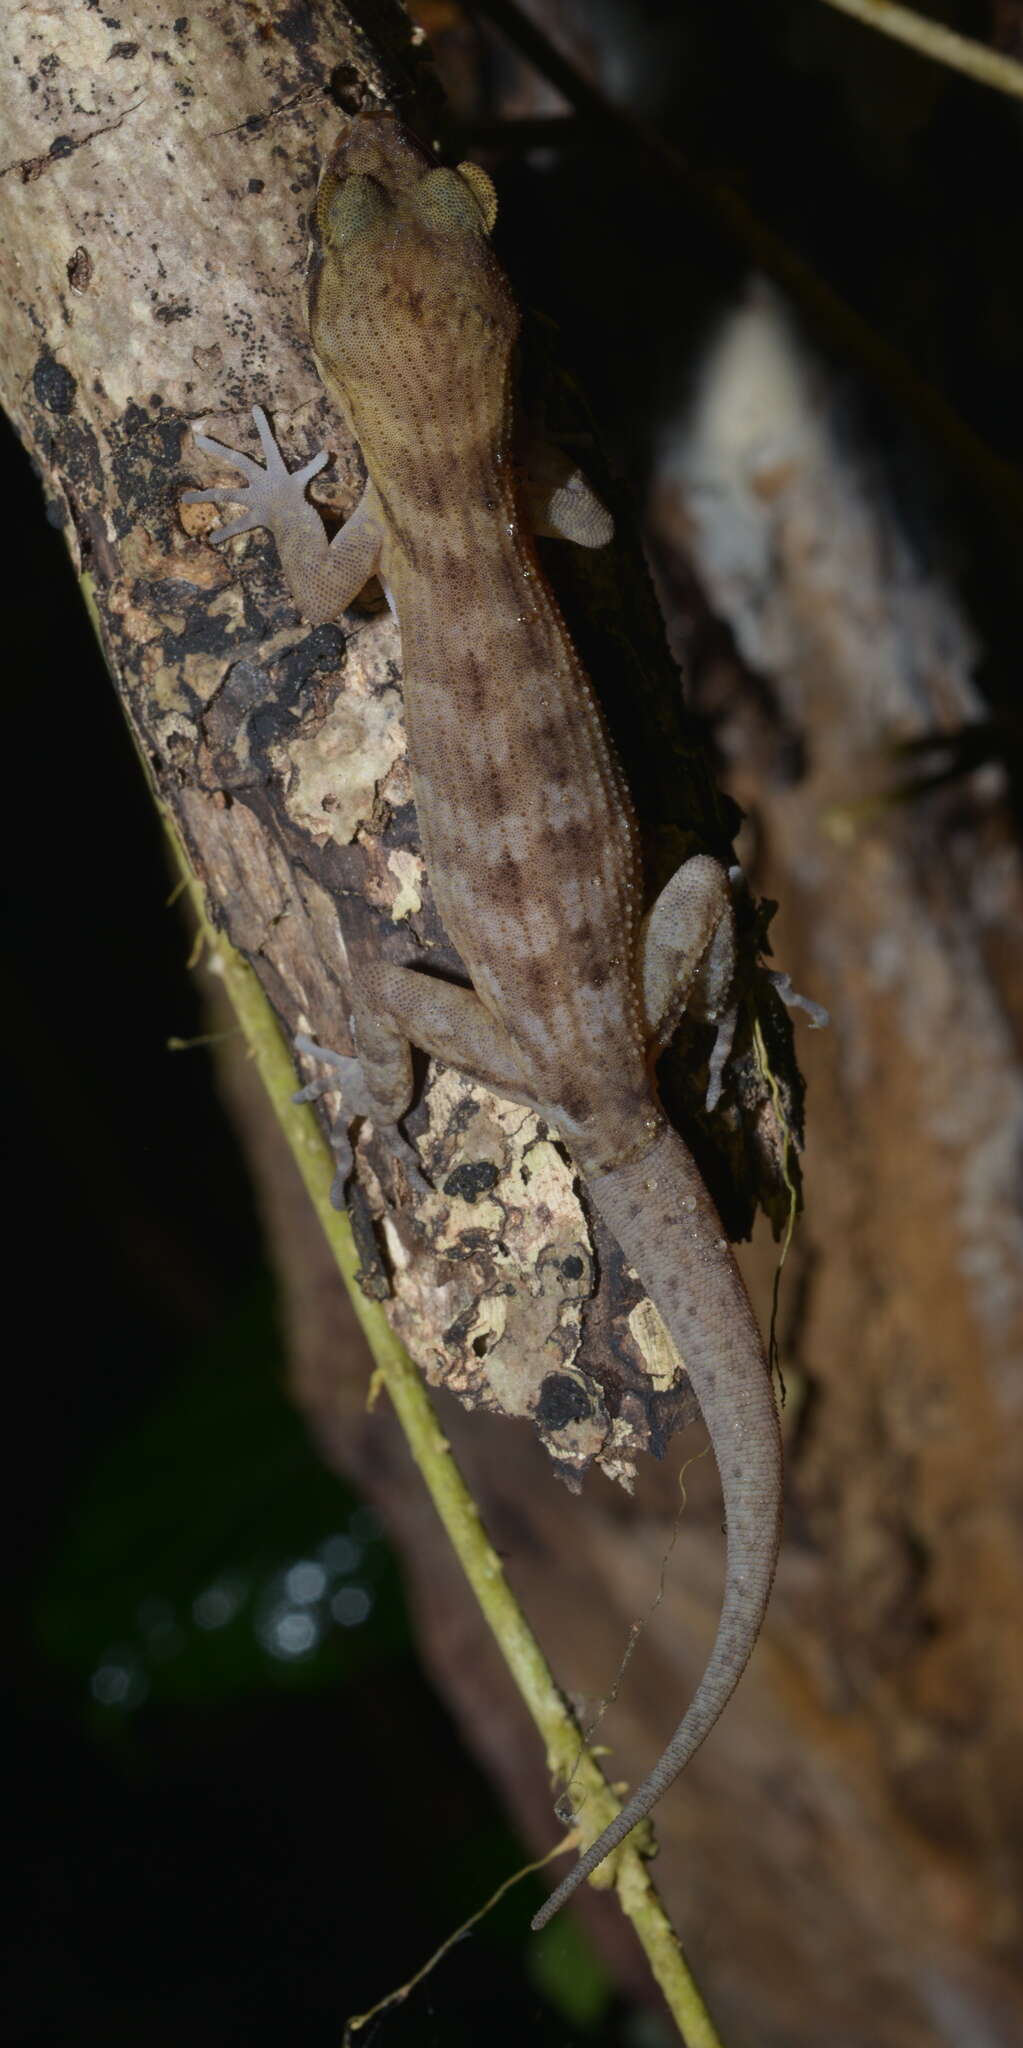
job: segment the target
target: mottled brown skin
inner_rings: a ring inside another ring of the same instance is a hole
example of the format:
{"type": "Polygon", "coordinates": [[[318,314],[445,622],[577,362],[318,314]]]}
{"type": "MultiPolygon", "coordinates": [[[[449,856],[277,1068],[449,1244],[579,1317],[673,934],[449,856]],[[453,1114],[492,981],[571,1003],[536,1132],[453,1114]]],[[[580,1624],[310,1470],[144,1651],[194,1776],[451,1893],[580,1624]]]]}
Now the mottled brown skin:
{"type": "MultiPolygon", "coordinates": [[[[219,487],[203,496],[245,499],[248,511],[224,534],[270,525],[297,600],[311,619],[336,616],[377,572],[400,619],[409,758],[425,859],[440,913],[473,981],[466,991],[391,965],[360,968],[353,1003],[362,1108],[395,1123],[410,1103],[410,1042],[541,1112],[568,1143],[593,1200],[670,1327],[697,1393],[719,1466],[727,1519],[726,1585],[717,1638],[699,1690],[654,1771],[548,1900],[537,1927],[630,1831],[691,1757],[727,1702],[755,1644],[771,1587],[780,1534],[782,1458],[772,1388],[754,1318],[715,1211],[690,1155],[661,1112],[651,1079],[653,1057],[684,1003],[728,1027],[727,998],[732,961],[730,896],[724,871],[706,856],[687,862],[641,926],[637,842],[629,798],[594,696],[537,561],[521,482],[511,457],[511,361],[519,314],[487,238],[495,208],[489,180],[473,166],[441,170],[392,118],[361,116],[334,151],[320,189],[309,321],[320,374],[357,433],[370,480],[357,510],[331,544],[303,486],[324,457],[289,479],[261,414],[257,416],[267,469],[197,437],[245,473],[249,490],[219,487]]],[[[547,525],[585,543],[607,536],[594,501],[576,478],[540,514],[547,525]]]]}
{"type": "Polygon", "coordinates": [[[311,285],[310,323],[322,376],[354,426],[380,508],[380,572],[401,622],[408,744],[424,853],[439,911],[485,1005],[503,1025],[521,1058],[523,1088],[570,1119],[573,1144],[587,1136],[612,1159],[635,1147],[650,1107],[637,989],[618,967],[635,949],[640,880],[630,808],[587,679],[571,646],[520,515],[510,451],[510,362],[520,320],[506,280],[485,237],[479,202],[457,171],[440,170],[423,180],[423,155],[390,123],[374,122],[340,146],[324,179],[317,211],[328,253],[311,285]],[[351,184],[353,174],[389,196],[375,204],[351,184]],[[353,214],[361,226],[350,240],[344,230],[353,214]]]}

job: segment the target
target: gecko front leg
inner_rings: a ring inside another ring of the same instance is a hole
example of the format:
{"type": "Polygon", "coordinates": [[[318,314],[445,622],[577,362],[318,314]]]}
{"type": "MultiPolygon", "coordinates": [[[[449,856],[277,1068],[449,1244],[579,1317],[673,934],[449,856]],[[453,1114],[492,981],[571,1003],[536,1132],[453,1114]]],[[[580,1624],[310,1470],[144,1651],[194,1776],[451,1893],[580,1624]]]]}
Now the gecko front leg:
{"type": "Polygon", "coordinates": [[[711,1054],[706,1104],[711,1111],[720,1097],[724,1070],[732,1047],[737,1013],[734,992],[736,953],[734,904],[731,877],[713,856],[698,854],[683,862],[658,896],[646,920],[641,937],[641,965],[644,1006],[651,1043],[659,1052],[667,1045],[684,1012],[717,1026],[711,1054]]]}
{"type": "Polygon", "coordinates": [[[314,626],[337,618],[352,602],[379,566],[383,530],[373,487],[368,483],[353,513],[330,541],[322,517],[305,495],[306,485],[330,459],[323,449],[295,473],[289,473],[262,407],[252,409],[265,460],[265,466],[201,433],[193,433],[201,450],[239,470],[244,483],[190,490],[182,494],[185,503],[244,504],[245,510],[237,519],[210,535],[210,542],[218,545],[234,536],[263,527],[272,532],[294,603],[314,626]]]}
{"type": "MultiPolygon", "coordinates": [[[[717,1027],[710,1057],[706,1108],[712,1111],[720,1098],[725,1068],[731,1052],[738,1012],[735,996],[736,946],[735,887],[745,887],[739,867],[727,870],[712,856],[697,854],[681,864],[657,898],[646,920],[641,939],[643,996],[651,1044],[659,1051],[665,1049],[684,1012],[717,1027]]],[[[829,1023],[824,1007],[797,993],[787,974],[765,969],[768,979],[785,1005],[805,1011],[812,1029],[829,1023]]]]}
{"type": "Polygon", "coordinates": [[[580,467],[560,448],[538,437],[530,440],[525,456],[522,483],[524,500],[532,531],[537,535],[566,540],[588,549],[600,549],[613,539],[614,523],[610,513],[599,498],[580,467]]]}

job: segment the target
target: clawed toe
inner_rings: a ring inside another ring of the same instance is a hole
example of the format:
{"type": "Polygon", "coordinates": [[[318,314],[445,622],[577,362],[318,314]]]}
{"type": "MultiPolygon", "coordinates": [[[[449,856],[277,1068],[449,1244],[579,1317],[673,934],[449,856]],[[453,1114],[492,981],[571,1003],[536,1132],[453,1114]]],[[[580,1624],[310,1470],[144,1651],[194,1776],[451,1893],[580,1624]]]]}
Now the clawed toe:
{"type": "Polygon", "coordinates": [[[256,530],[264,523],[252,513],[243,515],[226,526],[214,530],[209,536],[211,544],[217,545],[242,534],[256,530]]]}
{"type": "Polygon", "coordinates": [[[321,449],[304,465],[290,476],[290,483],[296,487],[304,487],[307,482],[324,468],[330,459],[327,449],[321,449]]]}

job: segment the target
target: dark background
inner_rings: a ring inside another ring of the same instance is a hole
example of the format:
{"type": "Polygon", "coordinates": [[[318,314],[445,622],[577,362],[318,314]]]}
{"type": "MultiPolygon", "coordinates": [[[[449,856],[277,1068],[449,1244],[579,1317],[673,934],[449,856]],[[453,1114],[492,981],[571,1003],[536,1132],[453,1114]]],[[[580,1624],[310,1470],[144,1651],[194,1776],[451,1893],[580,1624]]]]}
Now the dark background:
{"type": "MultiPolygon", "coordinates": [[[[9,2038],[20,2043],[338,2042],[347,2012],[373,2003],[428,1954],[523,1856],[414,1660],[396,1570],[373,1520],[320,1465],[286,1399],[270,1282],[249,1191],[203,1050],[167,1050],[204,1030],[187,964],[191,941],[149,798],[72,579],[61,537],[45,524],[39,490],[14,446],[7,448],[8,759],[46,778],[48,833],[38,838],[39,794],[9,773],[4,808],[11,1209],[16,1227],[10,1274],[6,1489],[11,1509],[10,1854],[17,1898],[4,1927],[9,2038]],[[472,1846],[464,1872],[440,1857],[429,1888],[401,1863],[412,1839],[450,1828],[472,1846]],[[59,695],[61,749],[45,745],[59,695]]],[[[1001,455],[1020,449],[1019,115],[1007,104],[806,3],[798,6],[595,8],[594,43],[617,49],[632,105],[738,190],[868,317],[1001,455]]],[[[640,494],[652,425],[679,396],[706,322],[741,289],[746,262],[639,160],[598,136],[580,135],[540,157],[497,151],[503,253],[530,301],[555,314],[619,466],[640,494]]],[[[408,2005],[359,2037],[399,2042],[519,2041],[657,2043],[659,2022],[624,2010],[570,1923],[546,1947],[525,1936],[528,1888],[509,1897],[408,2005]]],[[[1018,644],[1018,537],[983,489],[848,364],[854,416],[889,452],[893,487],[956,576],[982,632],[994,749],[1011,753],[1016,673],[998,650],[1018,644]]],[[[438,46],[453,79],[472,73],[477,110],[498,109],[513,69],[504,46],[456,20],[438,46]]],[[[967,32],[990,36],[991,10],[965,5],[943,11],[967,32]]]]}
{"type": "MultiPolygon", "coordinates": [[[[14,1674],[5,1751],[11,1789],[7,1835],[16,1899],[4,1926],[5,2037],[20,2043],[340,2042],[343,2021],[407,1976],[525,1858],[414,1660],[396,1568],[373,1516],[321,1465],[285,1395],[271,1281],[243,1168],[217,1098],[207,1051],[167,1048],[204,1030],[187,964],[192,940],[157,820],[58,535],[45,525],[36,480],[5,433],[6,468],[24,514],[11,533],[12,757],[39,757],[48,692],[58,688],[67,743],[45,764],[53,828],[26,872],[17,787],[10,791],[4,911],[12,1120],[11,1396],[6,1462],[15,1594],[6,1621],[14,1674]],[[421,1837],[465,1842],[464,1868],[443,1855],[423,1887],[421,1837]]],[[[455,2043],[487,2038],[566,2041],[574,2008],[586,2041],[663,2039],[618,2028],[604,1974],[570,1927],[558,1945],[573,1986],[546,1996],[544,1960],[526,1968],[526,1894],[504,1901],[407,2009],[359,2037],[455,2043]]]]}

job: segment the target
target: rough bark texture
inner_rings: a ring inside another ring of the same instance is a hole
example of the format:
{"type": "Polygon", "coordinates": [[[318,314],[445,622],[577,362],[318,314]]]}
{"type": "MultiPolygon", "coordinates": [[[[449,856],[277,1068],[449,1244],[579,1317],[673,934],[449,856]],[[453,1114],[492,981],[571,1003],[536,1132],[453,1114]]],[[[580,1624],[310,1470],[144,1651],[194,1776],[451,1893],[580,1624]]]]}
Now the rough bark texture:
{"type": "MultiPolygon", "coordinates": [[[[813,1088],[811,1205],[787,1279],[790,1523],[767,1638],[713,1741],[657,1816],[659,1883],[731,2044],[1009,2042],[1023,2026],[1023,1993],[1012,1966],[1023,1786],[1019,1748],[1019,1209],[1010,1169],[1019,1126],[1020,880],[996,770],[856,819],[848,801],[883,783],[892,741],[938,738],[977,717],[969,633],[946,590],[920,576],[876,479],[830,433],[827,387],[772,307],[754,304],[712,355],[700,408],[663,437],[654,508],[667,595],[756,832],[757,882],[780,899],[779,958],[833,1012],[832,1032],[804,1042],[813,1088]],[[706,632],[707,605],[732,629],[726,650],[706,632]]],[[[377,9],[373,47],[336,7],[264,21],[211,7],[180,22],[137,8],[130,39],[79,6],[11,17],[2,220],[9,258],[2,319],[4,397],[91,586],[108,655],[144,752],[232,939],[252,958],[283,1020],[339,1044],[344,978],[336,903],[393,942],[400,920],[445,958],[418,855],[400,738],[397,633],[387,617],[309,635],[288,608],[268,541],[257,536],[226,562],[201,546],[206,512],[178,513],[181,488],[201,478],[187,423],[239,441],[253,400],[270,406],[296,464],[325,438],[336,453],[331,502],[346,512],[359,493],[358,461],[327,414],[300,318],[306,211],[338,114],[327,81],[358,104],[370,87],[410,105],[415,58],[396,11],[377,9]]],[[[526,1413],[536,1386],[502,1382],[501,1355],[551,1359],[586,1392],[572,1442],[445,1403],[445,1423],[518,1592],[568,1687],[598,1700],[611,1685],[633,1622],[649,1610],[678,1511],[677,1472],[642,1459],[635,1501],[593,1473],[575,1500],[553,1481],[550,1454],[573,1479],[596,1457],[619,1478],[686,1415],[677,1361],[653,1365],[636,1340],[637,1294],[592,1226],[558,1153],[495,1105],[436,1075],[423,1116],[444,1148],[447,1205],[424,1236],[392,1162],[363,1147],[364,1184],[384,1230],[367,1225],[366,1269],[397,1290],[398,1321],[427,1366],[445,1333],[448,1382],[484,1407],[526,1413]],[[543,1170],[543,1205],[493,1215],[488,1162],[512,1177],[529,1146],[543,1170]]],[[[539,1749],[386,1413],[365,1414],[366,1366],[332,1266],[265,1110],[239,1073],[229,1076],[284,1286],[296,1390],[326,1453],[380,1504],[406,1557],[426,1659],[530,1837],[547,1847],[554,1829],[539,1749]]],[[[701,1673],[718,1609],[722,1547],[717,1479],[707,1459],[687,1471],[688,1503],[661,1599],[605,1725],[616,1771],[636,1782],[701,1673]]],[[[741,1227],[752,1188],[777,1209],[778,1124],[767,1113],[747,1051],[745,1116],[715,1190],[741,1227]]],[[[704,843],[727,843],[727,829],[671,711],[643,711],[630,770],[670,783],[682,769],[704,843]]],[[[591,1895],[582,1908],[633,1985],[643,1973],[613,1906],[591,1895]]],[[[673,847],[670,801],[647,789],[653,872],[673,847]]],[[[770,1308],[771,1246],[746,1262],[762,1321],[770,1308]]]]}

